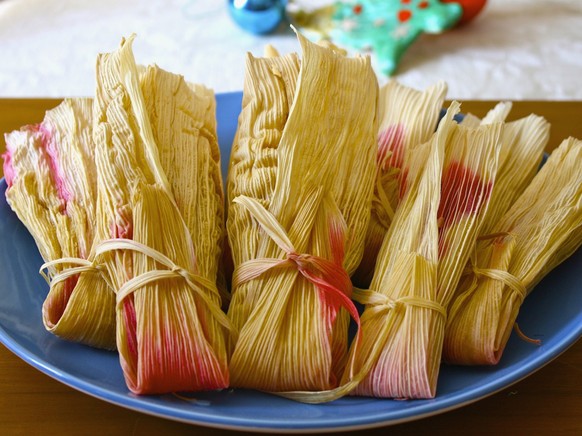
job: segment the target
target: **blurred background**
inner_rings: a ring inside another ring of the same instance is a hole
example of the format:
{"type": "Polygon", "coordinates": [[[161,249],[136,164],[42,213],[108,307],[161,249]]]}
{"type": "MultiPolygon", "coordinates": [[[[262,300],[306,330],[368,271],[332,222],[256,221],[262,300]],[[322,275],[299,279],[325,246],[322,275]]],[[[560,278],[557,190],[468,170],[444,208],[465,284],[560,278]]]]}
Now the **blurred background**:
{"type": "MultiPolygon", "coordinates": [[[[114,50],[122,37],[134,32],[138,35],[134,47],[137,63],[155,63],[165,69],[184,75],[187,80],[203,83],[218,92],[242,90],[245,52],[262,55],[265,44],[273,44],[282,54],[299,50],[294,35],[284,23],[273,33],[261,37],[248,32],[232,20],[226,0],[25,0],[1,0],[0,5],[0,97],[46,97],[89,96],[93,94],[95,57],[98,53],[114,50]]],[[[442,79],[449,83],[448,98],[489,100],[493,99],[582,100],[582,0],[489,0],[479,15],[468,24],[437,35],[422,35],[403,56],[395,78],[407,85],[422,88],[442,79]]],[[[387,80],[379,73],[380,81],[387,80]]]]}

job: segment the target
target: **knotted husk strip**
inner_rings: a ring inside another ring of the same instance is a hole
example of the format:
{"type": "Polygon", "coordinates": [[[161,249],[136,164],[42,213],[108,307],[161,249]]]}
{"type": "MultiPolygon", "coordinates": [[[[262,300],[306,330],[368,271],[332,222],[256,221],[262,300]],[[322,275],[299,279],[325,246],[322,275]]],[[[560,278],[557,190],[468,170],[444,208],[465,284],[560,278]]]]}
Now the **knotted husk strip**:
{"type": "MultiPolygon", "coordinates": [[[[229,385],[223,325],[229,324],[219,308],[220,298],[214,282],[202,276],[198,270],[198,258],[216,259],[219,246],[210,247],[210,242],[197,248],[173,197],[170,183],[162,167],[154,130],[160,141],[165,142],[158,125],[152,130],[131,49],[132,38],[124,41],[117,52],[98,56],[95,122],[96,161],[98,170],[98,241],[94,247],[95,258],[106,267],[114,289],[117,293],[117,345],[126,382],[132,392],[142,394],[223,388],[229,385]],[[133,241],[141,244],[139,250],[130,248],[133,241]]],[[[201,207],[203,213],[219,210],[219,206],[207,203],[220,200],[213,185],[216,176],[210,175],[206,185],[198,186],[193,198],[184,199],[183,209],[201,207]]],[[[189,136],[193,127],[190,113],[181,117],[174,113],[173,146],[179,147],[181,141],[196,149],[192,154],[211,152],[204,142],[193,144],[189,136]]],[[[210,165],[215,165],[215,156],[196,159],[197,169],[193,178],[198,182],[210,165]]],[[[165,119],[167,110],[173,113],[175,109],[171,104],[169,109],[161,106],[157,121],[165,119]]],[[[165,93],[154,96],[164,101],[171,87],[151,91],[165,93]]]]}
{"type": "Polygon", "coordinates": [[[100,272],[87,260],[94,237],[95,215],[96,174],[92,136],[92,99],[66,99],[57,107],[47,112],[44,121],[36,126],[28,126],[7,136],[8,156],[7,180],[10,186],[6,193],[8,201],[35,239],[42,257],[47,263],[41,268],[41,272],[50,284],[50,289],[42,308],[43,322],[47,330],[65,339],[105,348],[114,348],[114,328],[113,295],[106,283],[99,279],[100,272]],[[86,271],[87,279],[92,282],[91,293],[78,292],[77,285],[81,271],[86,271]]]}
{"type": "Polygon", "coordinates": [[[377,256],[385,235],[394,216],[394,212],[402,196],[401,187],[408,170],[410,149],[429,140],[434,131],[447,89],[445,82],[439,82],[422,92],[402,85],[395,81],[390,81],[380,89],[379,108],[380,123],[378,137],[378,151],[377,162],[378,170],[370,220],[366,234],[365,254],[353,278],[354,283],[361,287],[368,287],[373,274],[377,256]]]}
{"type": "Polygon", "coordinates": [[[435,397],[446,318],[446,309],[474,243],[484,216],[497,165],[498,143],[501,130],[500,124],[471,129],[456,125],[453,120],[459,106],[453,103],[440,123],[436,133],[430,142],[414,149],[414,157],[406,183],[406,190],[381,249],[370,290],[357,292],[354,297],[366,305],[362,318],[362,345],[360,355],[352,349],[360,366],[371,357],[375,365],[353,393],[357,395],[398,398],[431,398],[435,397]]]}
{"type": "MultiPolygon", "coordinates": [[[[265,223],[258,230],[256,257],[240,263],[241,254],[236,252],[236,239],[245,236],[235,232],[237,226],[228,227],[236,268],[233,280],[233,304],[237,304],[238,283],[243,282],[261,289],[250,307],[250,313],[242,328],[230,364],[232,386],[253,388],[282,393],[298,400],[311,402],[328,401],[347,392],[328,392],[338,385],[338,362],[345,362],[346,345],[340,350],[335,335],[347,336],[347,322],[337,325],[340,307],[354,309],[348,298],[351,292],[348,273],[354,270],[362,255],[364,231],[367,225],[373,185],[376,124],[377,84],[368,58],[347,59],[298,36],[304,53],[294,101],[276,152],[276,182],[269,203],[261,196],[237,196],[230,208],[243,206],[249,214],[246,218],[265,223]]],[[[250,182],[261,186],[261,175],[250,182]]]]}
{"type": "Polygon", "coordinates": [[[579,167],[582,160],[582,141],[569,138],[557,148],[520,197],[492,230],[499,237],[478,242],[475,265],[459,286],[459,292],[450,308],[443,353],[445,361],[460,364],[495,364],[499,362],[524,298],[547,273],[576,251],[582,242],[582,172],[579,167]]]}
{"type": "MultiPolygon", "coordinates": [[[[299,61],[296,53],[280,57],[257,58],[248,53],[246,60],[246,69],[241,113],[239,117],[237,132],[232,146],[227,185],[228,213],[227,228],[234,266],[259,257],[259,243],[264,236],[258,223],[253,219],[247,209],[232,200],[239,196],[247,196],[258,201],[269,210],[277,178],[278,156],[277,151],[295,93],[296,82],[299,72],[299,61]]],[[[228,314],[234,328],[239,331],[247,320],[264,288],[260,278],[250,282],[241,283],[232,294],[228,314]]]]}

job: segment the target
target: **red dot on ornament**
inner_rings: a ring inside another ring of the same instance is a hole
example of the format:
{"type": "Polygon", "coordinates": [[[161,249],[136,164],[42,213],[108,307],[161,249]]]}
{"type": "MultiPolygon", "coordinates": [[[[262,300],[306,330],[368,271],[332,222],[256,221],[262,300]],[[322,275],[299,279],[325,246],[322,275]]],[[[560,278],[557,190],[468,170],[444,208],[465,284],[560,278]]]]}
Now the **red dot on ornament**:
{"type": "Polygon", "coordinates": [[[429,6],[429,2],[427,1],[423,1],[418,4],[418,8],[423,9],[427,8],[429,6]]]}
{"type": "Polygon", "coordinates": [[[408,4],[412,1],[410,0],[401,0],[401,3],[404,4],[408,4]]]}
{"type": "Polygon", "coordinates": [[[364,7],[360,4],[356,4],[353,8],[353,12],[357,15],[358,15],[362,12],[363,8],[364,7]]]}
{"type": "Polygon", "coordinates": [[[409,20],[412,16],[412,12],[408,10],[400,10],[398,13],[398,18],[400,22],[405,22],[409,20]]]}

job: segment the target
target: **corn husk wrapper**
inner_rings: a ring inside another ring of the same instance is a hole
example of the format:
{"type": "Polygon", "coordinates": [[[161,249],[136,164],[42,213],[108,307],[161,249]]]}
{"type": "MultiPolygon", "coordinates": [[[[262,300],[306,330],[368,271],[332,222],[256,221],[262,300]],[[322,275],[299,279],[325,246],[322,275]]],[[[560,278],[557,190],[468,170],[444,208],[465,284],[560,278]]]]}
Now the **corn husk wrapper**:
{"type": "Polygon", "coordinates": [[[216,104],[213,91],[199,84],[186,83],[182,76],[167,72],[155,66],[148,66],[140,77],[141,88],[154,139],[158,146],[160,163],[167,176],[173,196],[192,238],[193,245],[197,250],[196,268],[199,275],[216,282],[224,235],[224,198],[220,165],[220,153],[216,131],[216,104]]]}
{"type": "MultiPolygon", "coordinates": [[[[229,209],[228,231],[235,261],[235,270],[230,314],[238,310],[234,305],[247,303],[236,298],[241,283],[246,284],[252,297],[246,308],[249,314],[241,330],[230,364],[232,386],[253,388],[280,393],[302,401],[315,402],[331,400],[346,393],[333,390],[339,382],[339,370],[345,363],[347,341],[335,338],[347,336],[347,318],[338,314],[346,306],[356,318],[357,312],[349,300],[351,289],[348,273],[354,271],[362,256],[364,230],[367,226],[374,174],[377,86],[368,58],[348,59],[311,43],[299,36],[303,52],[301,69],[293,102],[268,173],[275,176],[274,187],[264,180],[261,171],[246,181],[240,176],[240,191],[249,186],[257,186],[258,194],[234,197],[229,209]],[[240,264],[239,239],[248,237],[236,229],[250,228],[247,220],[255,221],[255,241],[245,243],[256,247],[256,257],[240,264]],[[249,214],[238,222],[233,219],[239,208],[249,214]]],[[[253,112],[243,110],[259,98],[251,91],[251,97],[244,97],[239,132],[248,131],[253,112]]],[[[247,159],[238,161],[238,166],[252,168],[252,154],[246,155],[240,144],[232,151],[247,159]]],[[[285,108],[288,97],[281,87],[273,97],[285,108]]]]}
{"type": "Polygon", "coordinates": [[[416,148],[406,183],[406,190],[381,249],[370,289],[354,293],[355,298],[366,305],[362,318],[362,344],[360,353],[351,349],[360,367],[371,360],[373,364],[367,376],[353,392],[357,395],[398,398],[431,398],[435,396],[446,317],[446,309],[455,289],[483,221],[496,171],[501,124],[497,124],[473,129],[457,126],[452,117],[458,112],[458,104],[453,103],[430,142],[416,148]]]}
{"type": "Polygon", "coordinates": [[[523,300],[541,279],[556,266],[576,251],[582,242],[582,173],[579,166],[582,161],[582,141],[569,138],[557,148],[520,197],[493,228],[493,233],[498,238],[483,240],[478,244],[474,265],[459,287],[459,292],[451,306],[447,328],[443,353],[445,361],[461,364],[496,364],[501,357],[523,300]]]}
{"type": "Polygon", "coordinates": [[[370,222],[366,233],[365,254],[353,278],[355,284],[362,287],[367,287],[371,281],[378,253],[403,193],[401,188],[407,175],[411,148],[428,141],[434,132],[447,90],[445,82],[440,82],[423,91],[414,90],[395,81],[390,81],[380,89],[379,108],[380,123],[378,137],[377,176],[370,222]]]}
{"type": "Polygon", "coordinates": [[[97,86],[95,110],[95,137],[98,174],[98,204],[97,237],[94,253],[100,264],[104,264],[116,295],[117,345],[126,382],[132,392],[140,394],[224,388],[228,383],[224,329],[228,322],[220,309],[220,297],[214,281],[219,250],[221,198],[217,172],[218,154],[213,134],[204,133],[209,123],[195,120],[197,98],[193,97],[182,79],[156,69],[145,71],[141,87],[151,93],[146,103],[138,79],[138,73],[131,49],[132,37],[116,52],[99,56],[97,66],[97,86]],[[162,157],[173,164],[173,178],[168,178],[161,165],[162,157]],[[197,225],[197,212],[212,221],[190,230],[188,226],[197,225]],[[194,192],[177,191],[174,198],[172,185],[196,187],[194,192]],[[156,140],[165,147],[177,147],[174,151],[159,152],[156,140]],[[164,132],[166,119],[172,119],[171,132],[164,132]],[[148,116],[147,107],[152,108],[157,116],[148,116]],[[184,213],[186,221],[177,205],[177,198],[184,213]],[[206,239],[201,243],[201,235],[207,231],[206,239]]]}
{"type": "Polygon", "coordinates": [[[43,322],[47,330],[65,339],[76,341],[103,348],[115,348],[114,297],[106,282],[100,279],[100,273],[87,259],[93,242],[95,222],[96,173],[92,135],[92,99],[66,99],[57,107],[47,112],[44,121],[36,126],[29,126],[7,135],[8,157],[6,172],[10,187],[6,194],[9,202],[35,239],[41,255],[46,262],[41,271],[47,270],[46,278],[50,283],[50,289],[43,306],[43,322]],[[91,284],[81,292],[77,286],[79,281],[86,281],[91,284]],[[79,274],[83,271],[85,278],[81,279],[79,274]]]}
{"type": "MultiPolygon", "coordinates": [[[[227,187],[228,213],[227,227],[234,266],[260,257],[259,249],[261,240],[264,236],[260,226],[245,207],[232,202],[237,196],[247,196],[260,202],[265,208],[270,209],[277,178],[277,171],[279,160],[277,151],[295,94],[296,83],[299,72],[299,60],[296,54],[280,56],[269,47],[267,58],[257,58],[248,53],[246,61],[246,70],[241,113],[235,138],[232,146],[227,187]]],[[[232,294],[228,314],[234,328],[239,332],[247,320],[263,290],[260,277],[254,282],[241,283],[232,294]]]]}

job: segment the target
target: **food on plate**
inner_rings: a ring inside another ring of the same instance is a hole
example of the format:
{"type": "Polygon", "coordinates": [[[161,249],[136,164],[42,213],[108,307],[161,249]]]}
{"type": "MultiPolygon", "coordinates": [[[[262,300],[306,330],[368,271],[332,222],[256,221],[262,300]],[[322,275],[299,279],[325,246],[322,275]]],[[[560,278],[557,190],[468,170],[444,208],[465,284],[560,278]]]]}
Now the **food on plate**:
{"type": "Polygon", "coordinates": [[[482,126],[475,129],[456,124],[453,119],[459,109],[458,103],[453,103],[430,141],[415,148],[403,189],[404,196],[398,207],[380,251],[370,289],[356,291],[353,298],[366,305],[362,317],[362,343],[359,350],[352,346],[351,352],[360,368],[373,362],[367,375],[352,393],[360,395],[406,399],[435,397],[448,304],[454,293],[483,221],[497,170],[498,154],[498,143],[502,128],[500,123],[482,126]]]}
{"type": "Polygon", "coordinates": [[[214,92],[155,66],[137,67],[132,50],[133,36],[123,40],[118,51],[98,56],[96,98],[68,99],[47,113],[43,122],[8,134],[4,166],[9,204],[31,233],[45,262],[41,269],[50,286],[42,314],[46,329],[63,338],[117,351],[128,388],[137,395],[250,387],[307,403],[328,402],[349,394],[402,399],[434,398],[441,360],[461,364],[494,364],[499,362],[523,300],[543,276],[582,245],[582,141],[568,138],[539,169],[550,126],[536,114],[507,123],[511,103],[500,103],[481,120],[469,113],[457,124],[461,104],[453,102],[434,131],[447,86],[440,82],[421,92],[391,81],[380,90],[368,56],[351,58],[329,41],[317,46],[298,34],[302,54],[281,55],[269,45],[263,58],[247,56],[242,108],[231,152],[225,198],[220,167],[214,92]],[[221,263],[231,255],[233,272],[221,263]]]}
{"type": "Polygon", "coordinates": [[[478,241],[471,267],[461,283],[450,308],[444,347],[444,358],[447,362],[472,365],[495,364],[499,362],[523,301],[541,279],[555,267],[575,252],[582,243],[582,173],[579,168],[582,157],[582,141],[569,137],[552,153],[545,164],[517,200],[492,228],[491,237],[478,241]]]}
{"type": "MultiPolygon", "coordinates": [[[[235,261],[230,314],[240,310],[236,305],[243,305],[247,315],[236,342],[230,364],[232,386],[278,392],[308,402],[326,401],[340,392],[329,392],[337,387],[346,363],[348,314],[357,319],[358,314],[350,298],[352,288],[349,278],[362,257],[365,230],[368,222],[375,172],[377,122],[376,118],[378,86],[368,58],[349,58],[311,43],[299,35],[303,54],[298,78],[293,93],[293,73],[285,71],[271,60],[250,60],[239,130],[234,148],[229,179],[229,222],[227,227],[235,261]],[[257,162],[255,148],[273,145],[276,149],[269,160],[257,162]],[[243,298],[237,298],[240,285],[246,285],[243,298]],[[254,247],[252,252],[236,253],[245,246],[254,247]],[[263,71],[264,76],[257,81],[257,71],[263,71]],[[269,140],[255,141],[252,135],[269,140]]],[[[293,65],[293,59],[279,61],[293,65]]]]}
{"type": "Polygon", "coordinates": [[[208,93],[203,90],[198,94],[180,78],[153,67],[145,70],[141,84],[131,48],[133,38],[123,41],[118,51],[98,56],[94,133],[98,174],[96,258],[106,269],[116,295],[117,347],[127,385],[132,392],[146,394],[223,388],[229,385],[225,336],[229,323],[220,307],[220,296],[216,286],[216,275],[222,235],[222,187],[218,167],[219,155],[213,123],[206,111],[214,112],[208,93]]]}
{"type": "Polygon", "coordinates": [[[370,221],[366,234],[365,255],[352,279],[357,286],[365,287],[369,285],[374,271],[377,255],[385,235],[389,227],[402,194],[400,189],[406,177],[406,169],[411,156],[411,150],[416,146],[429,140],[435,129],[447,89],[445,82],[440,82],[422,91],[415,90],[393,80],[380,88],[379,109],[379,124],[377,162],[377,173],[370,221]]]}
{"type": "Polygon", "coordinates": [[[96,213],[97,172],[94,159],[94,144],[92,138],[92,99],[66,99],[62,104],[47,112],[43,122],[37,125],[30,125],[6,135],[7,152],[4,156],[4,170],[8,187],[6,194],[7,201],[33,236],[45,263],[41,269],[50,285],[50,289],[43,305],[42,318],[47,330],[65,339],[107,349],[115,348],[114,294],[102,277],[101,271],[89,259],[95,236],[96,213]]]}

